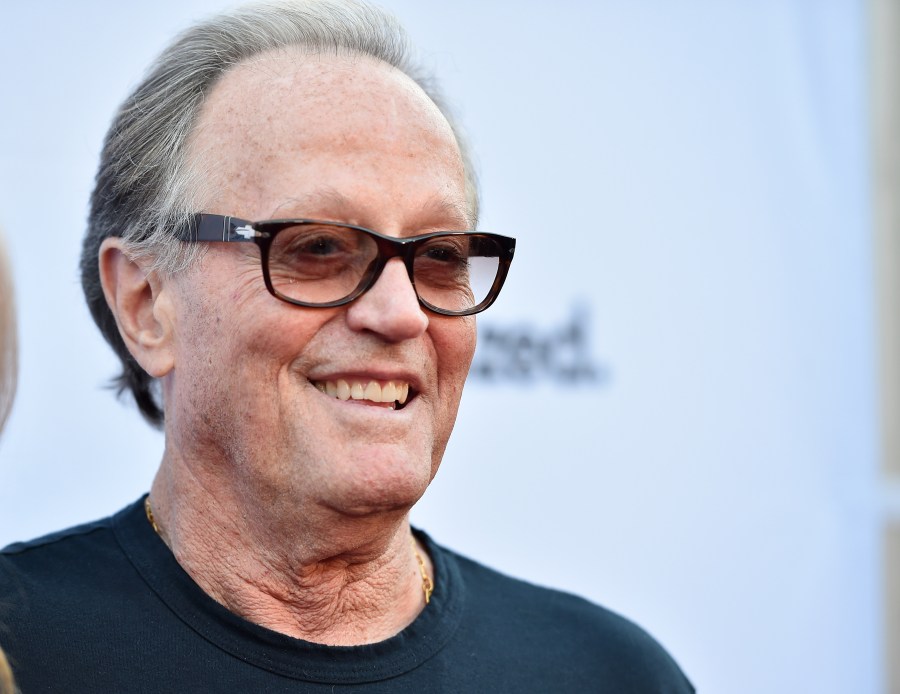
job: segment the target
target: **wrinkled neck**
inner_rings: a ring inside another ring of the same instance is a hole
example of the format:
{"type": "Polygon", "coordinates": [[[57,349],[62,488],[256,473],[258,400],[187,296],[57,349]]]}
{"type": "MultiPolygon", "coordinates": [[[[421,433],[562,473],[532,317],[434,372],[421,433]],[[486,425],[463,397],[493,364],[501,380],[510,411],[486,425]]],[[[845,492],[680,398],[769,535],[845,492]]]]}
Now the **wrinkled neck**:
{"type": "Polygon", "coordinates": [[[236,614],[256,624],[304,640],[331,645],[357,645],[385,640],[410,624],[425,606],[421,569],[415,553],[417,548],[429,577],[434,573],[424,549],[413,544],[407,509],[352,517],[313,503],[297,509],[286,518],[269,519],[265,509],[202,470],[166,456],[154,481],[149,499],[158,532],[184,570],[212,598],[236,614]]]}

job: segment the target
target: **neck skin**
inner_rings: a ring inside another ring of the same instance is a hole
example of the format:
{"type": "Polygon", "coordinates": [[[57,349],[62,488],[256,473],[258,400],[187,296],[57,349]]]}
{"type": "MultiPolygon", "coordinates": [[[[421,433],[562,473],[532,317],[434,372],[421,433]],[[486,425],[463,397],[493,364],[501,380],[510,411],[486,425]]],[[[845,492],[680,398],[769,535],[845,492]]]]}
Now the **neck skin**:
{"type": "MultiPolygon", "coordinates": [[[[288,523],[241,502],[239,491],[231,489],[180,463],[167,451],[150,493],[152,509],[161,537],[182,567],[208,595],[234,613],[254,623],[289,636],[325,645],[346,646],[373,643],[389,638],[408,626],[425,607],[421,572],[413,549],[407,509],[353,517],[316,505],[296,514],[288,523]]],[[[422,545],[415,543],[429,576],[434,576],[433,567],[422,545]]]]}

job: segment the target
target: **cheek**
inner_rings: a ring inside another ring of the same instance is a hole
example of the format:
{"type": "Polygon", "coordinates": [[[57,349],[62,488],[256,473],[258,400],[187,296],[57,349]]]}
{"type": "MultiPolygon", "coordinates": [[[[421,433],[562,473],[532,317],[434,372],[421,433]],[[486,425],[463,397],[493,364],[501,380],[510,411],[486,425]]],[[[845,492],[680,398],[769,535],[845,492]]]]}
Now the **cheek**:
{"type": "Polygon", "coordinates": [[[436,321],[432,317],[432,333],[438,360],[440,385],[442,397],[449,398],[455,408],[461,395],[464,382],[468,374],[474,353],[476,342],[476,325],[474,316],[466,317],[441,317],[436,321]]]}
{"type": "Polygon", "coordinates": [[[438,363],[438,393],[439,403],[434,411],[434,446],[432,452],[432,477],[436,474],[455,423],[464,385],[474,353],[476,341],[475,317],[431,317],[430,329],[438,363]]]}
{"type": "Polygon", "coordinates": [[[220,398],[230,399],[232,407],[260,409],[260,401],[270,406],[275,405],[275,394],[283,376],[302,353],[319,326],[319,322],[310,320],[302,311],[281,302],[257,287],[249,287],[242,275],[236,287],[220,287],[218,292],[208,286],[183,303],[179,335],[179,359],[175,367],[186,385],[190,384],[196,391],[218,391],[220,398]]]}

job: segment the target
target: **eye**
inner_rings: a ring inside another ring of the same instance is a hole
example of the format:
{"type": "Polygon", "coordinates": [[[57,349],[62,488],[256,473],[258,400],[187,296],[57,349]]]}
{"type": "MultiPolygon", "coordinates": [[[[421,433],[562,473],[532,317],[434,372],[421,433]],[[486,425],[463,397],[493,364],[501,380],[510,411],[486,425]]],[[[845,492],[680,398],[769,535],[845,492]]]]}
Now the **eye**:
{"type": "Polygon", "coordinates": [[[431,240],[420,249],[415,259],[414,274],[417,286],[426,293],[433,291],[455,291],[468,286],[468,245],[463,237],[442,237],[431,240]]]}
{"type": "Polygon", "coordinates": [[[325,230],[305,229],[302,233],[284,236],[282,247],[284,253],[296,255],[327,256],[347,251],[347,239],[346,234],[342,235],[332,230],[325,230]]]}
{"type": "Polygon", "coordinates": [[[268,270],[272,283],[279,286],[279,291],[293,298],[311,301],[310,296],[327,296],[322,302],[337,300],[350,293],[359,283],[377,255],[377,245],[366,234],[355,229],[336,225],[314,224],[298,224],[284,229],[274,237],[268,253],[268,270]],[[300,288],[299,283],[325,282],[315,294],[306,288],[300,288]]]}
{"type": "Polygon", "coordinates": [[[431,260],[447,263],[459,263],[465,260],[458,248],[452,247],[431,247],[423,254],[431,260]]]}
{"type": "Polygon", "coordinates": [[[463,264],[467,261],[468,253],[465,249],[463,242],[452,238],[443,238],[433,240],[423,247],[418,255],[417,260],[428,260],[436,263],[463,264]]]}

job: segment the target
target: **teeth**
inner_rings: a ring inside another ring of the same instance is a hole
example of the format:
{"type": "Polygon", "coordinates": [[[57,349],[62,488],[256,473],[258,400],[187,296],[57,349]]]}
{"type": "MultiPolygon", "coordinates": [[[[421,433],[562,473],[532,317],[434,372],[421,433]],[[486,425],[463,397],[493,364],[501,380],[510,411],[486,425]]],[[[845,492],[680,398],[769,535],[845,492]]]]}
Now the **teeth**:
{"type": "Polygon", "coordinates": [[[364,399],[376,402],[382,402],[382,388],[378,383],[373,381],[366,386],[364,393],[364,399]]]}
{"type": "Polygon", "coordinates": [[[398,402],[402,405],[406,403],[409,395],[409,384],[397,381],[389,381],[382,383],[376,381],[360,382],[349,382],[343,379],[335,381],[318,381],[313,384],[318,390],[332,397],[342,400],[365,400],[378,403],[391,403],[398,402]]]}

